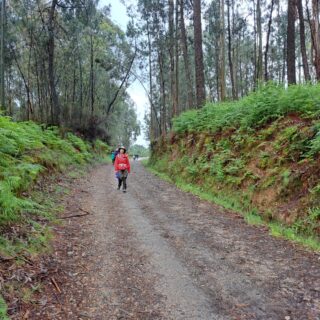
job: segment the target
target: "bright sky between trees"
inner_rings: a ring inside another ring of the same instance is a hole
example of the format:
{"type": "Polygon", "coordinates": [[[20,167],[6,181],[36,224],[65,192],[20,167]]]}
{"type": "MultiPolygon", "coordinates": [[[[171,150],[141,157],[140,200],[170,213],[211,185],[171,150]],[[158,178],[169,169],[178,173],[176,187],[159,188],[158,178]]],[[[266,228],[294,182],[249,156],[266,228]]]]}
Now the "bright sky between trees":
{"type": "MultiPolygon", "coordinates": [[[[135,101],[138,118],[142,125],[144,125],[144,116],[146,111],[149,106],[148,103],[148,99],[142,87],[138,81],[133,82],[127,90],[130,95],[134,103],[135,101]]],[[[126,30],[127,22],[128,24],[129,19],[127,15],[125,6],[121,4],[120,0],[99,0],[99,6],[103,7],[107,5],[111,5],[111,19],[124,30],[126,30]]],[[[147,147],[150,143],[145,139],[145,135],[142,131],[135,144],[141,144],[147,147]]]]}

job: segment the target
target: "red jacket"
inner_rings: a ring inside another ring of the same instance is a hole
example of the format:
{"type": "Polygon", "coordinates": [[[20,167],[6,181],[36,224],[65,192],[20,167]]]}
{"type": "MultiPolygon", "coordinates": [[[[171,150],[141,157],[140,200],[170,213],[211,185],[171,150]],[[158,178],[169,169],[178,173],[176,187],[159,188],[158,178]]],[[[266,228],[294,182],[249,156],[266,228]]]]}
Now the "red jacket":
{"type": "Polygon", "coordinates": [[[127,170],[130,174],[130,167],[129,158],[127,154],[120,154],[120,153],[116,156],[114,166],[115,167],[115,171],[123,170],[127,170]]]}

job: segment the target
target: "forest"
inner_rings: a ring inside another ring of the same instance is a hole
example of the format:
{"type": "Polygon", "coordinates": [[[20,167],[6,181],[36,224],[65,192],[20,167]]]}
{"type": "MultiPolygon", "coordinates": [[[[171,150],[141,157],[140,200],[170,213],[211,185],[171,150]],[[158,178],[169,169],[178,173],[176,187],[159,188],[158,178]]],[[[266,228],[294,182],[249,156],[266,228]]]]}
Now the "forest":
{"type": "Polygon", "coordinates": [[[168,132],[172,126],[172,119],[184,111],[201,107],[207,102],[236,100],[247,95],[270,81],[286,86],[290,84],[316,83],[320,78],[320,52],[319,3],[315,0],[253,0],[249,1],[231,0],[208,1],[170,0],[141,0],[134,2],[121,2],[126,6],[130,20],[125,32],[111,20],[110,6],[101,7],[96,0],[54,0],[50,1],[34,0],[3,0],[1,8],[1,102],[3,113],[19,120],[31,120],[49,125],[59,125],[80,133],[91,139],[99,136],[112,144],[121,140],[126,144],[140,133],[140,128],[131,99],[126,90],[134,80],[140,82],[149,100],[150,110],[146,115],[147,135],[151,141],[168,132]]]}
{"type": "Polygon", "coordinates": [[[97,1],[90,0],[62,1],[47,1],[13,0],[11,1],[2,1],[1,22],[1,96],[2,113],[16,120],[30,120],[50,126],[59,126],[77,133],[89,139],[102,138],[111,144],[123,143],[129,146],[140,132],[140,127],[132,100],[126,90],[131,81],[130,74],[136,54],[131,41],[119,27],[111,21],[109,7],[100,8],[97,1]]]}
{"type": "Polygon", "coordinates": [[[320,8],[317,0],[0,0],[0,319],[198,319],[319,319],[320,265],[320,8]],[[132,91],[133,83],[147,99],[147,106],[136,105],[132,91]],[[115,167],[111,163],[111,152],[120,144],[127,148],[119,148],[115,167]],[[150,144],[150,149],[140,143],[141,133],[150,144]],[[147,107],[143,123],[139,119],[143,107],[147,107]],[[126,10],[122,22],[114,18],[121,16],[121,8],[126,10]]]}
{"type": "Polygon", "coordinates": [[[144,78],[148,85],[150,107],[150,139],[155,139],[170,130],[172,126],[172,118],[189,109],[200,108],[207,102],[213,102],[237,100],[260,88],[269,81],[285,86],[293,84],[316,83],[320,78],[320,58],[319,1],[287,0],[254,0],[250,1],[230,0],[208,1],[193,0],[147,1],[139,0],[137,12],[132,8],[132,27],[140,36],[140,43],[142,59],[141,69],[145,70],[144,78]]]}

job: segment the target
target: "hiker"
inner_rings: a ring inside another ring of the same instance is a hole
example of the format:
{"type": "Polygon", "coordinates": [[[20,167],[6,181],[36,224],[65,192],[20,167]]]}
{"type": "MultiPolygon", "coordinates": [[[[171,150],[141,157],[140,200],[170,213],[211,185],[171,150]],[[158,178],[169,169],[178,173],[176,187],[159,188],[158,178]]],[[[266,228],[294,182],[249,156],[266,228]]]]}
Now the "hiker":
{"type": "Polygon", "coordinates": [[[116,189],[120,190],[122,184],[122,189],[125,194],[127,187],[126,179],[127,180],[128,173],[130,173],[130,167],[129,158],[127,154],[126,153],[126,149],[123,145],[118,149],[118,153],[115,159],[114,165],[116,173],[116,176],[118,180],[118,188],[116,189]]]}
{"type": "Polygon", "coordinates": [[[112,164],[114,165],[115,159],[119,152],[119,149],[120,145],[118,145],[117,149],[112,152],[111,155],[112,164]]]}

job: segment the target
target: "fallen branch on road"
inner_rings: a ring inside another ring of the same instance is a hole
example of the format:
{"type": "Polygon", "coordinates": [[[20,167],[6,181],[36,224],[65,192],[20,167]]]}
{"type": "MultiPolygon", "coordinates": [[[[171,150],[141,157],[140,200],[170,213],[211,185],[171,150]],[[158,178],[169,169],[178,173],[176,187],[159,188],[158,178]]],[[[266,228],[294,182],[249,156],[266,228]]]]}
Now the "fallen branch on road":
{"type": "Polygon", "coordinates": [[[83,212],[85,213],[83,214],[78,214],[62,217],[59,218],[61,219],[67,219],[77,217],[81,217],[91,214],[91,213],[81,208],[78,209],[83,212]]]}

